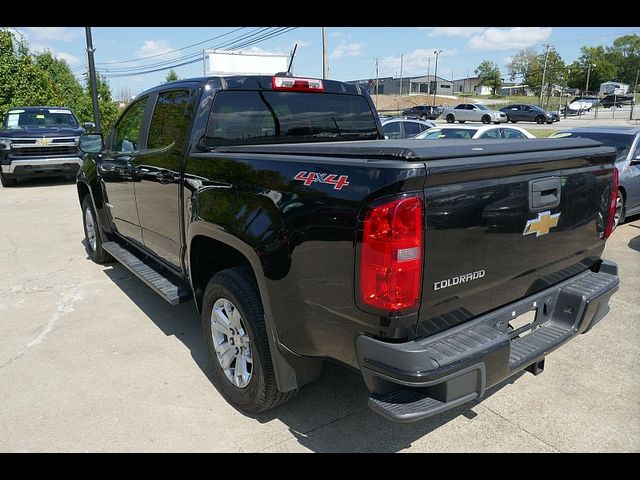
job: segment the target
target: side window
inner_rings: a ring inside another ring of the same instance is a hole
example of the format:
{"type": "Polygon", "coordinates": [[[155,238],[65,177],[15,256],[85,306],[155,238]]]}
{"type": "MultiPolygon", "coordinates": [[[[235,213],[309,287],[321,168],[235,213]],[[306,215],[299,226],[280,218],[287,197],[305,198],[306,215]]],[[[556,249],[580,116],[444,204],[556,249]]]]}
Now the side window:
{"type": "Polygon", "coordinates": [[[384,125],[383,130],[384,135],[390,139],[399,139],[402,135],[400,122],[392,122],[384,125]]]}
{"type": "Polygon", "coordinates": [[[456,106],[455,109],[466,109],[466,105],[464,104],[460,104],[456,106]]]}
{"type": "Polygon", "coordinates": [[[484,139],[498,139],[500,138],[499,129],[492,129],[482,134],[479,138],[484,139]]]}
{"type": "Polygon", "coordinates": [[[504,138],[507,139],[524,139],[527,137],[524,135],[520,132],[516,130],[510,129],[505,129],[507,128],[503,129],[504,138]]]}
{"type": "Polygon", "coordinates": [[[145,109],[149,97],[145,97],[132,105],[124,114],[114,129],[111,146],[111,150],[115,152],[131,152],[138,149],[138,139],[145,109]]]}
{"type": "Polygon", "coordinates": [[[189,123],[189,119],[186,115],[186,108],[189,102],[190,92],[187,90],[177,90],[160,93],[158,97],[150,124],[147,148],[152,149],[172,146],[172,151],[181,152],[184,150],[189,123]]]}
{"type": "Polygon", "coordinates": [[[418,134],[422,131],[420,127],[421,125],[417,123],[409,122],[404,122],[403,125],[404,126],[405,138],[409,138],[414,136],[418,134]]]}

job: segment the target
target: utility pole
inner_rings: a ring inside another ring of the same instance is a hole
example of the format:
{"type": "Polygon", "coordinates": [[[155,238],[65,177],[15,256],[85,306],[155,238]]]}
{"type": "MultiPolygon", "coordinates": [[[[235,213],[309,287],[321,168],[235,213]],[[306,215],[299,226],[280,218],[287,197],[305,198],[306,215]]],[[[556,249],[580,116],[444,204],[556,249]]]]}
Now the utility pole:
{"type": "Polygon", "coordinates": [[[635,105],[635,98],[637,93],[637,89],[640,72],[640,70],[637,71],[635,82],[634,85],[634,93],[632,98],[632,102],[630,116],[630,120],[634,119],[633,118],[633,114],[635,105]]]}
{"type": "Polygon", "coordinates": [[[548,44],[544,44],[545,50],[544,64],[542,80],[541,84],[541,88],[539,101],[539,105],[542,109],[543,94],[545,81],[547,62],[548,56],[548,50],[552,46],[548,44]]]}
{"type": "Polygon", "coordinates": [[[596,64],[593,64],[589,63],[588,68],[587,76],[586,81],[585,93],[588,95],[589,82],[590,76],[590,71],[592,66],[596,68],[596,64]]]}
{"type": "Polygon", "coordinates": [[[430,55],[428,58],[427,81],[427,97],[430,93],[430,77],[429,79],[430,73],[430,55]]]}
{"type": "Polygon", "coordinates": [[[435,106],[435,101],[437,90],[437,73],[438,57],[440,53],[444,50],[436,50],[434,51],[435,57],[435,70],[434,74],[435,86],[433,96],[433,106],[435,106]]]}
{"type": "Polygon", "coordinates": [[[202,52],[203,58],[202,57],[203,63],[203,76],[206,76],[206,68],[205,51],[203,48],[202,52]]]}
{"type": "Polygon", "coordinates": [[[401,54],[400,73],[400,88],[399,92],[400,98],[400,103],[402,103],[403,82],[403,54],[401,54]]]}
{"type": "Polygon", "coordinates": [[[326,27],[322,27],[322,55],[323,75],[323,79],[327,79],[329,75],[329,67],[327,59],[327,55],[326,32],[326,27]]]}
{"type": "Polygon", "coordinates": [[[376,102],[376,110],[378,107],[378,99],[379,81],[379,71],[378,58],[376,58],[376,102]]]}
{"type": "Polygon", "coordinates": [[[96,133],[102,133],[101,128],[99,105],[98,101],[96,79],[94,57],[94,53],[95,49],[93,48],[91,31],[91,27],[85,27],[86,39],[86,49],[88,57],[89,78],[90,88],[92,100],[95,128],[96,133]]]}

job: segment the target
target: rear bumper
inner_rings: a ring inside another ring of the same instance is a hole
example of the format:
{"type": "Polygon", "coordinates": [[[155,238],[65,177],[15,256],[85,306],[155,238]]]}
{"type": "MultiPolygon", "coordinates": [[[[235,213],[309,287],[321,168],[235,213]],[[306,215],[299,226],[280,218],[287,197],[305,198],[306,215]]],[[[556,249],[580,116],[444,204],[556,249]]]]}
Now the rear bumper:
{"type": "Polygon", "coordinates": [[[403,343],[389,343],[363,335],[356,339],[358,359],[365,382],[372,393],[368,404],[373,410],[394,421],[411,422],[431,416],[483,396],[485,390],[526,368],[536,374],[542,371],[544,357],[578,334],[587,332],[607,314],[609,298],[618,290],[617,264],[604,261],[597,272],[587,271],[548,289],[436,335],[403,343]],[[537,311],[534,321],[528,326],[510,332],[509,321],[531,310],[537,311]]]}
{"type": "Polygon", "coordinates": [[[83,161],[82,157],[75,157],[55,157],[11,159],[10,163],[1,165],[3,175],[12,178],[31,176],[54,175],[60,175],[76,173],[82,165],[83,161]]]}

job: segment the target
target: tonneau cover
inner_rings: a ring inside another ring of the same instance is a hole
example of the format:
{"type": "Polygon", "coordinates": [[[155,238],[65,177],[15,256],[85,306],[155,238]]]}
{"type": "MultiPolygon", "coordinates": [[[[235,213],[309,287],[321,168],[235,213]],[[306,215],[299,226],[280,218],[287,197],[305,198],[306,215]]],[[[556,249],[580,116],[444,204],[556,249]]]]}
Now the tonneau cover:
{"type": "MultiPolygon", "coordinates": [[[[235,153],[251,153],[293,155],[305,155],[339,157],[365,157],[372,160],[391,159],[415,161],[493,155],[548,151],[600,147],[601,143],[590,139],[582,138],[559,138],[555,139],[497,140],[458,140],[454,139],[432,140],[417,140],[413,139],[335,142],[301,143],[235,146],[223,146],[215,148],[214,152],[235,153]]],[[[592,153],[605,153],[612,149],[603,148],[603,152],[592,153]]]]}

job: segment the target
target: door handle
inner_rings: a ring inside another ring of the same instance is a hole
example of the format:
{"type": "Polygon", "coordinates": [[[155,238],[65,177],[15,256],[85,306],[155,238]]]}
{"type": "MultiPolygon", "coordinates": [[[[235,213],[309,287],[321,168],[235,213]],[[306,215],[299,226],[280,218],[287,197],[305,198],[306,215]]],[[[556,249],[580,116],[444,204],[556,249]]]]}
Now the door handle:
{"type": "Polygon", "coordinates": [[[549,177],[545,178],[533,180],[529,182],[529,209],[532,211],[554,208],[560,204],[561,196],[561,181],[560,177],[549,177]]]}

